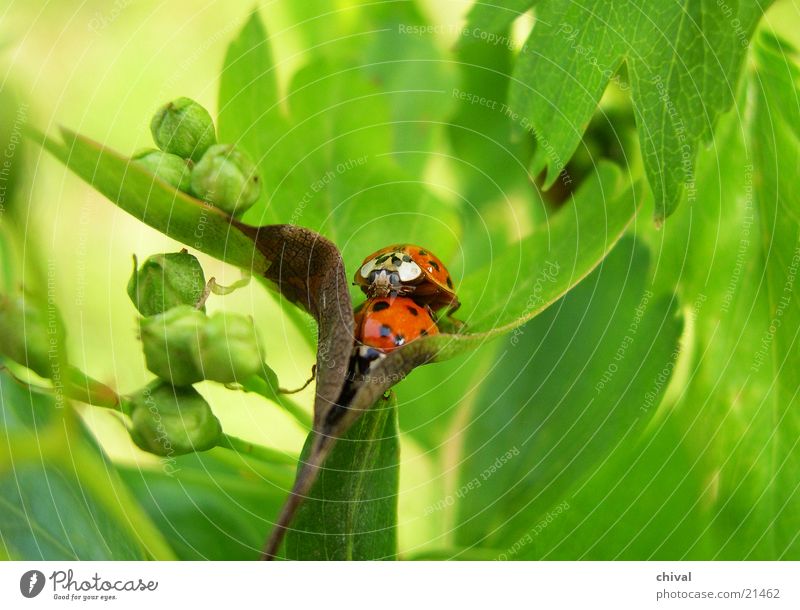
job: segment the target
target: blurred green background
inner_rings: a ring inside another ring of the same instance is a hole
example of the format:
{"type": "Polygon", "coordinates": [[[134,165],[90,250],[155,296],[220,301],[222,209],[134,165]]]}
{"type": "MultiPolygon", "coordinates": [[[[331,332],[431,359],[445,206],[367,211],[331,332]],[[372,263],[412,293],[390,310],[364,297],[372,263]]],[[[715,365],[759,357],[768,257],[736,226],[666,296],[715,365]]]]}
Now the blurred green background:
{"type": "MultiPolygon", "coordinates": [[[[4,85],[12,85],[30,104],[30,121],[49,133],[61,124],[124,153],[152,145],[148,127],[152,112],[164,102],[178,96],[191,96],[215,113],[219,74],[228,43],[237,33],[252,8],[251,3],[128,0],[73,2],[7,2],[0,9],[0,69],[4,85]]],[[[117,209],[48,155],[31,145],[28,151],[30,192],[25,232],[39,249],[39,263],[57,267],[56,286],[61,311],[70,330],[67,342],[75,364],[121,392],[133,391],[149,380],[138,341],[135,312],[125,292],[135,252],[140,258],[155,252],[175,251],[183,247],[117,209]]],[[[442,499],[442,478],[457,476],[444,438],[424,446],[419,435],[402,434],[399,536],[401,553],[439,546],[442,536],[450,535],[452,512],[429,509],[442,499]]],[[[315,356],[296,328],[287,322],[272,296],[253,282],[248,288],[211,300],[209,309],[226,308],[253,314],[270,348],[268,359],[285,388],[299,386],[307,379],[315,356]]],[[[262,398],[201,383],[200,390],[209,399],[227,432],[296,455],[307,433],[282,411],[267,405],[262,398]]],[[[307,43],[288,0],[260,3],[261,14],[270,32],[280,84],[285,89],[292,73],[304,63],[307,43]]],[[[117,417],[105,410],[82,407],[81,415],[114,461],[146,467],[158,461],[133,447],[117,417]]],[[[431,22],[441,26],[433,40],[444,53],[450,53],[470,2],[430,1],[418,3],[431,22]]],[[[491,363],[492,346],[469,357],[464,380],[457,377],[461,364],[446,369],[466,402],[476,399],[473,392],[491,363]]],[[[793,1],[781,0],[767,13],[767,24],[796,44],[800,44],[800,12],[793,1]]],[[[436,419],[436,402],[403,404],[416,396],[400,387],[401,424],[408,429],[436,419]]],[[[529,233],[531,219],[514,213],[513,203],[487,216],[493,228],[515,238],[529,233]]],[[[199,253],[206,275],[228,285],[240,277],[239,271],[199,253]]],[[[432,157],[426,175],[437,189],[458,191],[457,180],[432,157]]],[[[440,368],[414,372],[420,381],[415,388],[431,388],[440,368]]],[[[314,387],[296,396],[310,412],[314,387]]],[[[328,3],[347,20],[349,2],[328,3]]],[[[519,38],[531,23],[518,22],[519,38]]],[[[22,251],[23,267],[32,252],[22,251]]]]}

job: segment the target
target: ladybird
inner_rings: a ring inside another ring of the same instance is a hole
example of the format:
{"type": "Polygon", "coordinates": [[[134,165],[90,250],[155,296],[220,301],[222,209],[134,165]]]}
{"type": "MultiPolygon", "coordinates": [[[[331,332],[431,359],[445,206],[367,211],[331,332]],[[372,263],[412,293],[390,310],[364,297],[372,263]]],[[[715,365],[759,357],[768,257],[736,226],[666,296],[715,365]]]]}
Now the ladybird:
{"type": "Polygon", "coordinates": [[[393,350],[421,337],[438,334],[439,330],[428,306],[419,304],[410,298],[398,296],[369,298],[355,313],[355,324],[356,346],[354,353],[357,367],[361,372],[365,371],[373,361],[393,350]]]}
{"type": "Polygon", "coordinates": [[[450,274],[440,259],[424,248],[408,244],[396,244],[382,249],[367,257],[356,272],[354,280],[368,297],[385,297],[392,294],[400,296],[411,296],[419,303],[428,306],[435,311],[447,306],[451,315],[460,306],[450,274]]]}

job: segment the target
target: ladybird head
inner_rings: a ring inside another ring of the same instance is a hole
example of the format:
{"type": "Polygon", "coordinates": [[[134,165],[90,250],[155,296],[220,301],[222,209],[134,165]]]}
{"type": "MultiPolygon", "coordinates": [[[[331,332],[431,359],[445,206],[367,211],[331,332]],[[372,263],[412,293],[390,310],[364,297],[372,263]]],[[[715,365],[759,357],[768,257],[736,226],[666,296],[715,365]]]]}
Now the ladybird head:
{"type": "Polygon", "coordinates": [[[396,292],[400,285],[400,281],[397,272],[390,272],[380,269],[376,269],[369,273],[367,280],[366,290],[368,297],[372,298],[389,296],[392,292],[396,292]]]}

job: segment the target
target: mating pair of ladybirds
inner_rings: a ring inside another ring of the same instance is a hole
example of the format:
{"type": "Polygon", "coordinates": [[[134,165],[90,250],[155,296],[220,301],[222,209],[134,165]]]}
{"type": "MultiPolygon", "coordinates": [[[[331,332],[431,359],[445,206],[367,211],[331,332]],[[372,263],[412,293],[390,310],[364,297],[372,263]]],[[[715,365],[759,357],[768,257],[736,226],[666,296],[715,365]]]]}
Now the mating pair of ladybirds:
{"type": "Polygon", "coordinates": [[[359,285],[368,298],[355,312],[355,324],[356,346],[354,356],[355,367],[360,372],[365,372],[373,361],[387,353],[420,337],[438,334],[439,330],[434,317],[435,312],[447,306],[447,315],[452,314],[460,305],[449,273],[442,262],[429,251],[421,247],[407,244],[398,244],[381,249],[366,258],[355,275],[355,284],[359,285]]]}

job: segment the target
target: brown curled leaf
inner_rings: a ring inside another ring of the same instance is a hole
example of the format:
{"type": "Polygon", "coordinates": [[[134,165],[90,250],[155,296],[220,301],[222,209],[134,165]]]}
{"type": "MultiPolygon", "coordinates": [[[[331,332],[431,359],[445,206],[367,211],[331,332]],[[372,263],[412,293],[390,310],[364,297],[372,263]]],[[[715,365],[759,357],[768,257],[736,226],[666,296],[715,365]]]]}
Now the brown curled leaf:
{"type": "Polygon", "coordinates": [[[354,340],[353,309],[342,259],[338,249],[330,241],[310,230],[292,225],[269,225],[256,228],[236,222],[237,228],[245,234],[251,236],[258,250],[271,263],[264,274],[288,300],[304,309],[316,319],[319,328],[317,355],[317,382],[314,407],[314,436],[310,453],[298,472],[293,488],[277,520],[262,556],[267,560],[275,557],[288,527],[317,478],[321,467],[335,444],[365,411],[371,408],[386,391],[409,373],[413,368],[431,360],[436,352],[430,349],[436,345],[425,343],[421,350],[412,345],[387,356],[367,376],[357,379],[345,390],[345,383],[354,340]]]}
{"type": "Polygon", "coordinates": [[[353,309],[341,254],[333,243],[313,231],[294,225],[266,225],[258,228],[236,222],[237,227],[252,238],[256,247],[271,264],[264,274],[286,298],[312,315],[318,323],[317,380],[314,407],[314,428],[319,431],[327,413],[335,405],[344,385],[349,357],[353,346],[353,309]]]}

